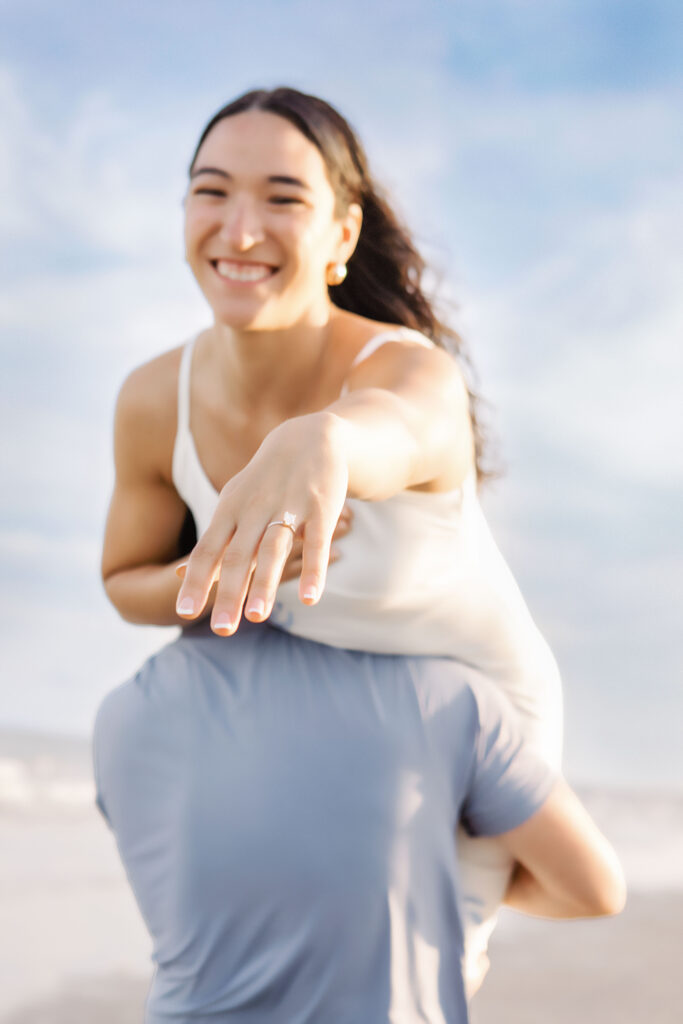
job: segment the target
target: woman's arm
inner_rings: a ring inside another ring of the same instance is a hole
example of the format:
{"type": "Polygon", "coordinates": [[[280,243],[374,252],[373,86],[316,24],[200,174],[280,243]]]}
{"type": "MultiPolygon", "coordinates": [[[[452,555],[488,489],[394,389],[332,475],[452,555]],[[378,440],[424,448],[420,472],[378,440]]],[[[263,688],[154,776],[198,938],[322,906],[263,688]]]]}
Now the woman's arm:
{"type": "MultiPolygon", "coordinates": [[[[176,600],[188,554],[178,551],[178,542],[187,511],[185,504],[162,472],[162,467],[171,460],[169,439],[175,435],[174,405],[159,398],[159,380],[164,372],[157,359],[134,370],[123,384],[117,400],[114,427],[115,484],[106,524],[101,567],[106,593],[123,618],[135,624],[186,625],[188,620],[176,614],[176,600]]],[[[296,541],[283,571],[283,579],[299,576],[302,566],[302,543],[296,541]]],[[[349,531],[352,517],[347,507],[335,526],[334,537],[339,539],[349,531]]],[[[204,610],[194,621],[209,617],[217,591],[214,585],[210,590],[204,610]]],[[[333,550],[329,561],[334,561],[340,556],[333,550]]]]}
{"type": "Polygon", "coordinates": [[[193,619],[203,611],[212,581],[220,576],[211,626],[223,635],[231,635],[237,629],[243,610],[252,621],[261,621],[270,615],[283,568],[292,544],[291,530],[268,526],[288,512],[295,515],[303,545],[299,596],[304,603],[315,604],[323,593],[332,535],[346,495],[367,500],[381,500],[412,486],[431,484],[437,491],[458,487],[473,464],[473,443],[466,387],[456,363],[446,352],[398,342],[385,345],[356,368],[348,379],[348,393],[322,411],[287,420],[270,432],[248,465],[224,486],[212,521],[192,553],[178,601],[185,618],[193,619]]]}
{"type": "MultiPolygon", "coordinates": [[[[183,624],[183,620],[174,612],[179,583],[175,568],[183,559],[178,556],[178,541],[187,511],[186,506],[173,487],[163,476],[161,469],[167,459],[168,438],[173,436],[173,424],[169,418],[168,404],[158,400],[160,367],[158,359],[132,372],[123,384],[117,400],[114,427],[115,484],[106,524],[102,558],[102,577],[107,595],[125,620],[140,624],[171,625],[183,624]]],[[[204,615],[211,613],[210,600],[204,615]]]]}
{"type": "Polygon", "coordinates": [[[348,392],[326,408],[335,417],[348,469],[350,496],[366,500],[381,500],[408,488],[430,483],[438,490],[452,490],[461,484],[473,465],[474,445],[469,410],[469,398],[463,377],[455,360],[441,349],[396,342],[384,344],[378,351],[354,368],[347,380],[348,392]]]}
{"type": "Polygon", "coordinates": [[[499,837],[518,862],[505,898],[505,904],[527,914],[555,918],[591,917],[617,914],[624,908],[626,897],[626,887],[622,869],[613,849],[592,820],[578,798],[564,780],[559,780],[543,805],[529,820],[499,837]]]}

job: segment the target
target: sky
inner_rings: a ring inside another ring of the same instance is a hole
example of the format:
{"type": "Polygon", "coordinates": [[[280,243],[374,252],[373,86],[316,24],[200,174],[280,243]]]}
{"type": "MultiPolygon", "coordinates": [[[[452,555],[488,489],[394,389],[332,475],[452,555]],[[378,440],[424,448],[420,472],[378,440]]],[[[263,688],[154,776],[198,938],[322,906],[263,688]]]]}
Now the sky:
{"type": "Polygon", "coordinates": [[[374,168],[428,260],[438,300],[467,341],[502,477],[480,495],[496,537],[563,672],[566,710],[566,772],[571,781],[624,787],[683,786],[681,601],[683,588],[681,424],[683,296],[683,74],[680,60],[683,8],[665,0],[517,0],[307,3],[270,0],[248,6],[227,0],[96,5],[82,1],[0,0],[0,373],[2,628],[0,724],[88,734],[99,700],[176,632],[124,624],[106,600],[98,575],[102,532],[112,485],[112,416],[117,391],[128,371],[209,323],[209,312],[183,260],[181,204],[189,159],[203,125],[218,107],[251,86],[289,84],[334,102],[358,130],[374,168]]]}

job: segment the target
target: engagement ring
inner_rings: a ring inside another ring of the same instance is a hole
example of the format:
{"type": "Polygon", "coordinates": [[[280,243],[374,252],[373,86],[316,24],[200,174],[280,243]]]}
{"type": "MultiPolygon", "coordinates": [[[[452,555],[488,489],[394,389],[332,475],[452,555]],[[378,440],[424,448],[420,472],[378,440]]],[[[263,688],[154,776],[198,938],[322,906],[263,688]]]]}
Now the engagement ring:
{"type": "Polygon", "coordinates": [[[295,514],[288,512],[284,512],[281,520],[276,520],[269,523],[266,529],[274,525],[282,525],[290,529],[295,536],[296,531],[296,524],[297,518],[295,514]]]}

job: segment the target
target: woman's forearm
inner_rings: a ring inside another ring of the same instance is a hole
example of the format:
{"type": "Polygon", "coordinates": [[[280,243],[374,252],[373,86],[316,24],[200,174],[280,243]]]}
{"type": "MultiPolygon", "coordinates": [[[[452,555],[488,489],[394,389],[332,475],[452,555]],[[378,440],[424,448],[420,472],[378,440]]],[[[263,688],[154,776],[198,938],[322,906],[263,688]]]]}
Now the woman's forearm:
{"type": "MultiPolygon", "coordinates": [[[[175,625],[187,625],[187,620],[178,616],[175,610],[177,596],[180,586],[180,581],[175,570],[178,565],[187,559],[187,555],[166,565],[146,565],[124,570],[112,574],[103,582],[108,597],[119,613],[126,621],[137,624],[168,626],[175,625]]],[[[214,586],[204,612],[193,621],[199,621],[211,614],[215,592],[214,586]]]]}
{"type": "Polygon", "coordinates": [[[333,444],[340,446],[348,468],[350,496],[364,500],[383,500],[405,489],[443,476],[453,461],[458,439],[454,436],[447,420],[435,416],[431,421],[419,416],[407,401],[389,391],[378,388],[367,388],[352,392],[327,407],[321,414],[322,429],[330,434],[333,444]]]}
{"type": "Polygon", "coordinates": [[[363,500],[382,500],[407,488],[438,481],[450,489],[463,481],[474,463],[474,439],[470,411],[470,398],[464,378],[453,358],[444,351],[419,348],[407,352],[398,344],[401,355],[386,353],[383,363],[381,353],[360,365],[361,380],[350,374],[351,387],[322,411],[334,419],[344,447],[349,474],[349,494],[363,500]],[[369,364],[377,357],[381,362],[370,369],[369,364]]]}
{"type": "Polygon", "coordinates": [[[411,428],[404,411],[405,403],[389,392],[378,389],[367,389],[349,394],[325,410],[330,419],[326,427],[342,447],[349,474],[349,495],[363,500],[382,500],[420,481],[415,479],[418,467],[422,463],[419,439],[411,428]]]}

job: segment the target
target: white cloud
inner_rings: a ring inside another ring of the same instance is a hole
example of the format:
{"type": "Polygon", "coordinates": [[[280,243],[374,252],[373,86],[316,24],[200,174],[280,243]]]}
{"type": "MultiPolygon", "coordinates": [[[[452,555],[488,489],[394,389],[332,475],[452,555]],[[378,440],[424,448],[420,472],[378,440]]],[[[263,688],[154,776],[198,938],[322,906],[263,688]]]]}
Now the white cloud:
{"type": "Polygon", "coordinates": [[[144,659],[179,633],[174,627],[135,627],[122,621],[109,603],[100,580],[100,542],[93,535],[33,530],[24,527],[0,532],[0,561],[3,567],[3,592],[0,596],[0,613],[3,623],[2,666],[3,686],[0,693],[0,723],[22,724],[45,730],[89,732],[98,703],[107,692],[133,674],[144,659]]]}
{"type": "Polygon", "coordinates": [[[143,660],[174,637],[176,630],[157,627],[134,627],[119,620],[98,585],[84,586],[75,602],[68,578],[54,579],[54,588],[49,595],[36,592],[18,597],[3,596],[0,603],[4,635],[2,657],[3,686],[0,695],[0,723],[25,726],[47,731],[89,733],[98,704],[108,691],[134,674],[143,660]]]}
{"type": "Polygon", "coordinates": [[[13,562],[24,567],[28,577],[42,571],[51,572],[75,571],[80,572],[84,570],[89,573],[99,560],[99,547],[93,538],[76,535],[54,538],[26,527],[0,532],[0,560],[5,568],[13,562]]]}
{"type": "MultiPolygon", "coordinates": [[[[565,90],[524,91],[503,86],[486,91],[455,81],[451,86],[450,102],[454,129],[451,139],[456,157],[459,149],[489,146],[506,153],[511,161],[533,151],[537,171],[554,179],[559,170],[587,185],[582,175],[586,168],[597,176],[606,170],[617,189],[622,181],[658,173],[662,167],[674,168],[680,152],[680,139],[677,130],[679,92],[676,88],[565,90]]],[[[609,196],[602,197],[608,204],[609,196]]]]}
{"type": "Polygon", "coordinates": [[[0,324],[6,332],[19,332],[37,337],[48,352],[52,346],[73,353],[74,360],[89,353],[96,354],[106,362],[119,358],[136,361],[135,353],[141,352],[140,359],[180,342],[192,326],[209,318],[208,309],[181,262],[180,246],[174,246],[172,252],[159,250],[159,258],[139,265],[59,273],[54,271],[39,270],[0,289],[0,324]]]}
{"type": "Polygon", "coordinates": [[[179,208],[184,188],[186,142],[180,125],[175,137],[166,123],[145,123],[133,113],[122,110],[107,93],[85,93],[77,98],[64,123],[50,124],[38,118],[25,99],[17,79],[7,67],[0,67],[0,179],[5,200],[0,225],[7,234],[36,246],[40,263],[40,243],[63,251],[67,265],[74,245],[85,247],[101,258],[104,253],[137,261],[178,245],[179,208]]]}
{"type": "Polygon", "coordinates": [[[534,427],[544,439],[555,436],[559,450],[573,450],[608,474],[647,482],[681,480],[679,439],[683,431],[680,396],[683,391],[683,348],[680,343],[683,326],[683,255],[679,244],[683,225],[683,186],[669,180],[643,193],[617,211],[589,214],[565,234],[562,250],[519,274],[504,287],[472,294],[465,308],[465,321],[476,350],[486,349],[492,393],[508,420],[534,427]]]}

